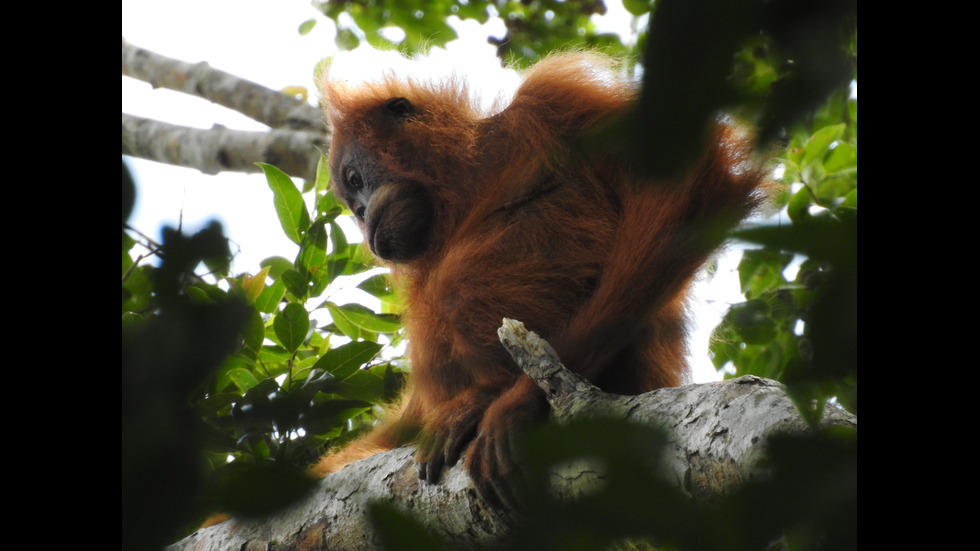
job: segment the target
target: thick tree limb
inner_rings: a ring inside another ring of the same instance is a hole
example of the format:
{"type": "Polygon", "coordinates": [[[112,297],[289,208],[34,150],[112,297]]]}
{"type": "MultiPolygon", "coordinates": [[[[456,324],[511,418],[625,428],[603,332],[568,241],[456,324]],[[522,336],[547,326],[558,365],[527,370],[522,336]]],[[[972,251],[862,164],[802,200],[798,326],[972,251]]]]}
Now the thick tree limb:
{"type": "Polygon", "coordinates": [[[204,62],[190,63],[166,57],[132,45],[122,39],[122,74],[149,83],[155,88],[161,87],[200,97],[243,114],[274,129],[286,129],[321,132],[326,128],[320,110],[305,102],[255,83],[213,68],[204,62]]]}
{"type": "Polygon", "coordinates": [[[324,134],[320,133],[284,130],[272,130],[265,132],[255,132],[231,130],[219,125],[209,130],[195,129],[122,113],[122,154],[190,168],[195,168],[206,174],[215,174],[225,171],[253,173],[261,171],[255,162],[262,162],[274,165],[290,176],[311,179],[315,178],[320,148],[326,148],[324,134]]]}
{"type": "MultiPolygon", "coordinates": [[[[679,486],[696,499],[710,500],[749,479],[764,450],[764,442],[776,433],[799,433],[810,430],[782,385],[776,381],[750,376],[719,382],[660,389],[637,396],[623,396],[605,393],[562,365],[550,344],[515,320],[505,319],[497,334],[514,359],[545,391],[552,408],[552,417],[558,421],[590,416],[605,416],[665,427],[671,435],[671,445],[668,467],[679,486]]],[[[835,407],[824,412],[823,426],[858,426],[856,416],[835,407]]]]}
{"type": "MultiPolygon", "coordinates": [[[[512,320],[506,320],[499,333],[502,341],[517,361],[546,391],[557,421],[588,415],[611,416],[666,427],[671,438],[667,467],[677,484],[697,500],[710,500],[750,477],[769,435],[809,430],[779,383],[750,376],[716,383],[662,389],[638,396],[625,397],[604,393],[561,366],[550,345],[512,320]]],[[[279,550],[305,549],[364,550],[380,548],[365,519],[365,505],[370,499],[386,498],[410,510],[431,528],[462,549],[488,543],[505,532],[508,522],[479,501],[461,464],[449,470],[438,485],[423,484],[417,478],[411,449],[401,448],[364,459],[324,478],[312,497],[271,518],[253,521],[233,520],[199,531],[171,547],[175,550],[208,551],[238,549],[265,549],[272,541],[279,550]]],[[[556,492],[574,494],[576,486],[589,483],[589,475],[555,477],[556,492]]],[[[824,424],[857,427],[856,417],[838,409],[826,413],[824,424]]]]}
{"type": "Polygon", "coordinates": [[[320,149],[325,150],[330,137],[320,111],[306,102],[216,69],[203,62],[194,64],[172,59],[131,45],[122,39],[122,74],[145,81],[156,87],[163,87],[199,97],[239,112],[273,129],[268,132],[233,131],[217,125],[210,130],[193,129],[123,114],[122,154],[198,169],[207,174],[215,174],[223,171],[258,172],[255,162],[265,162],[275,165],[289,175],[309,179],[314,178],[320,149]]]}

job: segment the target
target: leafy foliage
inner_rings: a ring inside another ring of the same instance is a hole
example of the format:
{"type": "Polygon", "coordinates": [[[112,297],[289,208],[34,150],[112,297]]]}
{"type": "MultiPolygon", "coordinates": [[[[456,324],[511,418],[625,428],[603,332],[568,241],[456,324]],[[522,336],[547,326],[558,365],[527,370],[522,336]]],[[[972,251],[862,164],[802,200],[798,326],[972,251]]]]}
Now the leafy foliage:
{"type": "MultiPolygon", "coordinates": [[[[342,50],[355,49],[363,39],[376,49],[396,49],[404,53],[424,52],[432,46],[442,47],[458,37],[456,31],[446,22],[450,16],[486,23],[493,15],[503,21],[507,31],[504,37],[488,37],[488,42],[496,46],[498,57],[514,66],[527,66],[553,50],[587,47],[604,50],[613,55],[623,55],[627,52],[618,35],[598,32],[590,16],[605,13],[607,8],[602,0],[443,0],[434,2],[417,0],[393,3],[377,2],[373,0],[346,0],[342,1],[318,1],[313,3],[337,25],[337,46],[342,50]]],[[[305,23],[303,28],[308,32],[312,20],[305,23]]]]}
{"type": "MultiPolygon", "coordinates": [[[[219,225],[215,224],[190,237],[166,228],[163,244],[151,249],[164,257],[158,268],[138,264],[128,255],[136,240],[123,232],[122,398],[123,549],[156,549],[175,537],[183,525],[195,521],[191,512],[204,484],[201,447],[204,436],[200,418],[189,406],[189,399],[226,357],[240,347],[240,335],[250,315],[250,308],[242,299],[202,282],[192,270],[204,261],[216,274],[226,269],[229,253],[219,225]]],[[[132,182],[123,168],[123,197],[132,196],[132,182]]],[[[129,211],[124,205],[123,223],[129,211]]]]}
{"type": "MultiPolygon", "coordinates": [[[[312,487],[305,468],[331,445],[338,445],[372,425],[377,407],[394,397],[404,382],[398,347],[401,326],[397,315],[376,313],[359,304],[339,304],[321,298],[331,284],[352,283],[352,277],[372,268],[360,244],[350,245],[336,221],[343,209],[328,190],[326,170],[307,190],[315,207],[311,215],[299,188],[276,167],[261,165],[274,195],[274,206],[285,234],[300,246],[294,261],[278,257],[264,260],[258,273],[227,276],[228,244],[216,225],[190,238],[166,228],[164,244],[157,246],[146,238],[123,233],[124,378],[140,376],[154,381],[166,380],[193,367],[167,408],[184,413],[186,430],[171,437],[206,460],[173,477],[190,479],[184,499],[197,498],[179,510],[219,510],[243,516],[262,515],[290,502],[312,487]],[[178,356],[175,352],[150,358],[138,353],[127,363],[127,350],[143,350],[157,340],[167,341],[204,322],[204,318],[171,320],[168,311],[184,311],[186,301],[198,309],[234,304],[234,316],[216,336],[205,326],[192,335],[199,341],[226,335],[219,355],[210,344],[195,341],[178,356]],[[157,267],[132,255],[141,247],[163,259],[157,267]],[[326,310],[333,322],[321,327],[316,320],[326,310]],[[201,261],[211,270],[206,277],[194,274],[201,261]]],[[[389,310],[397,309],[397,298],[391,294],[381,274],[366,279],[359,288],[380,298],[389,310]]],[[[124,391],[124,405],[153,390],[136,384],[136,391],[124,391]]],[[[185,516],[174,521],[191,525],[202,518],[185,516]]],[[[141,422],[134,421],[132,433],[141,434],[141,422]]],[[[148,442],[136,442],[133,447],[152,449],[148,442]]]]}
{"type": "Polygon", "coordinates": [[[737,237],[766,247],[746,251],[739,266],[741,289],[747,300],[733,306],[715,333],[711,349],[714,364],[721,369],[730,363],[734,368],[734,375],[753,374],[786,382],[803,413],[816,422],[826,400],[833,397],[850,410],[857,412],[857,158],[856,101],[846,89],[835,93],[824,107],[793,131],[781,164],[784,169],[783,180],[790,183],[786,199],[790,226],[756,228],[739,232],[737,237]],[[786,277],[788,265],[798,260],[798,270],[791,280],[786,277]]]}
{"type": "Polygon", "coordinates": [[[856,77],[856,3],[852,0],[815,1],[719,0],[688,2],[681,0],[660,0],[656,2],[627,2],[626,7],[635,15],[651,13],[648,31],[641,35],[642,92],[638,105],[626,128],[626,137],[637,150],[636,159],[642,168],[655,177],[676,175],[699,153],[710,122],[721,109],[753,122],[758,128],[759,142],[765,145],[822,106],[829,95],[844,88],[856,77]]]}

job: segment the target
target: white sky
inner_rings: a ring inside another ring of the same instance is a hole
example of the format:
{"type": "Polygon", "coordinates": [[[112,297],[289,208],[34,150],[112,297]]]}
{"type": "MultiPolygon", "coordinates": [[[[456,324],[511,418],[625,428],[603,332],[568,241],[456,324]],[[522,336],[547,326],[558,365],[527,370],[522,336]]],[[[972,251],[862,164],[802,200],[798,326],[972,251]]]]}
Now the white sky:
{"type": "MultiPolygon", "coordinates": [[[[312,71],[320,59],[335,54],[333,23],[317,12],[307,0],[122,0],[122,36],[130,43],[173,58],[191,62],[206,61],[210,66],[273,88],[302,85],[310,90],[310,102],[316,102],[312,71]],[[311,17],[319,22],[310,34],[299,36],[298,25],[311,17]]],[[[262,175],[222,174],[210,177],[197,171],[127,157],[137,185],[136,205],[129,224],[156,239],[163,225],[176,226],[181,216],[185,231],[193,232],[216,218],[239,251],[231,269],[235,272],[256,272],[262,259],[276,255],[294,259],[298,247],[282,235],[272,203],[272,195],[262,175]]],[[[242,115],[199,99],[166,90],[153,90],[147,83],[122,77],[122,112],[199,128],[210,128],[214,123],[241,130],[261,130],[266,127],[242,115]]],[[[491,95],[512,90],[517,78],[501,71],[492,46],[485,43],[488,32],[472,21],[456,27],[460,37],[447,51],[436,50],[428,67],[444,73],[451,70],[464,73],[475,89],[492,91],[491,95]]],[[[696,382],[720,379],[707,359],[707,332],[716,325],[728,303],[740,301],[735,277],[717,278],[708,289],[700,291],[694,314],[701,329],[695,333],[692,345],[696,382]]],[[[393,60],[369,55],[341,54],[330,70],[359,79],[362,71],[373,77],[389,67],[393,60]]],[[[606,25],[624,34],[628,31],[629,16],[612,0],[606,25]]],[[[719,271],[730,276],[739,258],[723,258],[719,271]]],[[[495,36],[503,36],[502,25],[488,27],[495,36]]]]}

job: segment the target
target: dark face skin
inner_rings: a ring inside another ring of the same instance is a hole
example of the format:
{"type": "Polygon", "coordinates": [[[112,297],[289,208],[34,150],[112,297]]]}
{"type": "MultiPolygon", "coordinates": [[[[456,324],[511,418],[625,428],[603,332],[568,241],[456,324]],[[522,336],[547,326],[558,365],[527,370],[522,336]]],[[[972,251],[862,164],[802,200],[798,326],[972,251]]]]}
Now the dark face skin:
{"type": "Polygon", "coordinates": [[[354,213],[364,233],[370,249],[378,257],[391,263],[407,263],[421,256],[429,249],[431,233],[435,212],[430,195],[421,183],[401,175],[385,166],[377,155],[359,146],[356,142],[334,140],[331,170],[335,189],[340,197],[354,213]]]}

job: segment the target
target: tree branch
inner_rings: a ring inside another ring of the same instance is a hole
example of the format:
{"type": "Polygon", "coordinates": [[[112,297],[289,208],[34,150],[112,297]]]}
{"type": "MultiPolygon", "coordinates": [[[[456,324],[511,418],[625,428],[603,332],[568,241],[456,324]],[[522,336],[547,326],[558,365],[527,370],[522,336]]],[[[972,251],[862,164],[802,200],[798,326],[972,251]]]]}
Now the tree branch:
{"type": "MultiPolygon", "coordinates": [[[[666,464],[674,480],[696,500],[711,500],[749,479],[762,455],[767,438],[778,433],[809,431],[780,383],[751,376],[715,383],[661,389],[638,396],[620,396],[604,393],[560,364],[550,345],[519,323],[506,319],[498,335],[521,367],[541,385],[553,407],[556,421],[599,414],[667,427],[670,435],[666,464]]],[[[309,549],[352,550],[379,549],[380,543],[365,520],[367,501],[384,498],[410,510],[430,528],[459,548],[484,546],[507,531],[507,520],[480,502],[461,463],[448,470],[438,485],[420,483],[413,462],[414,450],[403,447],[366,458],[324,478],[312,496],[273,517],[259,520],[232,520],[195,532],[170,549],[204,551],[262,548],[274,541],[278,550],[309,549]]],[[[552,480],[557,495],[571,495],[595,479],[594,466],[582,465],[581,477],[567,471],[552,480]]],[[[826,412],[824,424],[857,427],[856,416],[837,409],[826,412]]]]}
{"type": "Polygon", "coordinates": [[[260,85],[212,68],[204,62],[193,64],[172,59],[129,44],[122,39],[122,74],[145,81],[156,87],[162,87],[200,97],[239,112],[273,129],[267,132],[233,131],[218,125],[210,130],[195,129],[123,114],[122,154],[197,169],[207,174],[215,174],[222,171],[259,172],[255,162],[265,162],[276,166],[291,176],[309,179],[315,178],[320,152],[328,147],[330,136],[319,110],[305,102],[260,85]]]}
{"type": "Polygon", "coordinates": [[[281,128],[307,131],[324,132],[325,124],[319,110],[305,102],[255,83],[210,67],[206,62],[190,63],[166,57],[132,45],[122,39],[122,74],[149,83],[155,88],[162,87],[202,98],[241,113],[274,129],[281,128]]]}
{"type": "Polygon", "coordinates": [[[223,171],[230,171],[251,173],[261,171],[255,162],[262,162],[274,165],[290,176],[311,179],[315,178],[320,152],[326,146],[325,135],[320,133],[284,130],[272,130],[265,132],[236,131],[217,125],[208,131],[157,121],[122,113],[122,154],[190,168],[195,168],[206,174],[216,174],[223,171]]]}
{"type": "MultiPolygon", "coordinates": [[[[765,443],[770,436],[783,433],[803,433],[810,430],[783,386],[776,381],[749,376],[717,382],[661,389],[635,396],[624,396],[606,393],[563,366],[550,344],[515,320],[505,319],[497,334],[516,362],[545,392],[552,409],[552,418],[559,421],[591,416],[617,418],[666,428],[671,436],[668,464],[672,476],[694,499],[710,501],[749,479],[765,450],[765,443]]],[[[857,427],[857,417],[841,408],[827,408],[820,426],[840,426],[857,427]]]]}

